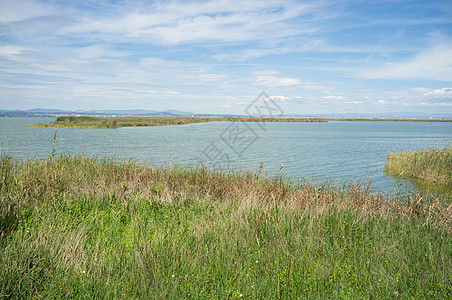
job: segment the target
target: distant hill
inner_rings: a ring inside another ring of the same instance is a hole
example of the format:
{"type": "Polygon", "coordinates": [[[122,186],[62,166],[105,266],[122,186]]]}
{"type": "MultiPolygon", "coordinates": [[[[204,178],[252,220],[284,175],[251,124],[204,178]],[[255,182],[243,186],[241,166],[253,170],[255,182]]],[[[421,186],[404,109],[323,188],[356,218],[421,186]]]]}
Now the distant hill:
{"type": "Polygon", "coordinates": [[[68,110],[54,109],[34,108],[36,109],[22,110],[0,110],[0,114],[5,115],[66,115],[70,114],[85,115],[128,115],[151,116],[185,116],[196,115],[192,112],[187,112],[176,110],[167,110],[163,111],[138,109],[132,110],[74,110],[76,111],[68,110]]]}
{"type": "Polygon", "coordinates": [[[192,115],[196,114],[192,112],[187,112],[176,110],[166,110],[162,111],[154,110],[135,109],[133,110],[94,110],[84,111],[78,110],[80,111],[75,111],[75,113],[84,114],[93,114],[114,115],[166,115],[183,116],[192,115]]]}
{"type": "MultiPolygon", "coordinates": [[[[36,108],[34,109],[33,109],[22,111],[28,113],[63,113],[67,112],[65,110],[57,109],[51,109],[36,108]]],[[[18,112],[23,112],[21,111],[19,110],[18,112]]]]}

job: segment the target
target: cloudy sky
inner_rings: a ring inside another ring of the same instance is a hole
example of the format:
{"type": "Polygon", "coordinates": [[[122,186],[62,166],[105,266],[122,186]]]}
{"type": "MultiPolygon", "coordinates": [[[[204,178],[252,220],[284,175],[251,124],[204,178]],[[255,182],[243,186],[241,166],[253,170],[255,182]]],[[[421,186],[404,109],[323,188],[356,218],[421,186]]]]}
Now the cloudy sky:
{"type": "Polygon", "coordinates": [[[390,1],[280,1],[276,0],[152,1],[118,0],[108,1],[86,0],[72,1],[0,0],[0,109],[56,108],[61,109],[176,109],[201,113],[242,113],[248,104],[263,91],[274,98],[285,112],[302,114],[323,113],[452,112],[452,0],[390,1]]]}

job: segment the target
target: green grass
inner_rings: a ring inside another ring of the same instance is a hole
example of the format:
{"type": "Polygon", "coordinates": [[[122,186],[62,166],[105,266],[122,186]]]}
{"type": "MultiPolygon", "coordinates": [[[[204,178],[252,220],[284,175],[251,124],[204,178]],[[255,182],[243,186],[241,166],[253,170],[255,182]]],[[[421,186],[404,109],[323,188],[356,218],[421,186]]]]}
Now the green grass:
{"type": "Polygon", "coordinates": [[[388,154],[387,161],[385,167],[385,171],[397,176],[418,178],[424,180],[447,186],[452,186],[452,147],[450,146],[443,149],[432,149],[422,150],[415,152],[403,152],[395,154],[388,154]]]}
{"type": "Polygon", "coordinates": [[[327,120],[316,118],[237,118],[215,117],[101,117],[79,116],[67,116],[63,117],[58,117],[54,122],[46,123],[42,123],[30,125],[32,127],[46,127],[69,128],[77,128],[81,129],[86,128],[117,128],[124,127],[147,126],[183,125],[193,123],[198,123],[218,121],[228,121],[265,122],[326,122],[327,120]]]}
{"type": "Polygon", "coordinates": [[[452,287],[452,207],[423,195],[409,195],[404,198],[370,194],[368,187],[356,183],[335,187],[291,181],[280,177],[267,178],[259,173],[223,173],[180,167],[154,169],[138,162],[65,155],[42,160],[20,161],[2,155],[0,166],[0,296],[8,298],[112,298],[139,299],[159,298],[182,299],[255,299],[393,298],[449,298],[452,287]]]}

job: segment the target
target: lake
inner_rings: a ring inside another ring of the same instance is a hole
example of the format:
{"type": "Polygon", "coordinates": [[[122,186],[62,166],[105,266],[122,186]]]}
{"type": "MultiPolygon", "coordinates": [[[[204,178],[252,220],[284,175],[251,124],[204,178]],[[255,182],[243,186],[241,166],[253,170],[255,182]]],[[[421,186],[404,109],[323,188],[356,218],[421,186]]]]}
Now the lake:
{"type": "MultiPolygon", "coordinates": [[[[367,121],[352,122],[342,121],[332,121],[319,123],[267,123],[215,122],[177,126],[147,127],[137,127],[113,129],[57,129],[56,154],[81,153],[103,157],[107,156],[122,159],[137,159],[155,166],[196,165],[202,161],[214,168],[230,168],[248,170],[262,170],[269,175],[281,174],[293,178],[303,178],[307,181],[340,183],[355,180],[372,183],[373,190],[381,192],[414,190],[420,187],[417,181],[396,178],[383,172],[385,158],[389,153],[433,147],[442,148],[452,143],[452,122],[413,122],[367,121]]],[[[44,158],[51,154],[55,128],[45,128],[25,127],[29,124],[46,123],[56,119],[54,118],[4,117],[0,119],[0,136],[2,153],[22,159],[44,158]]]]}

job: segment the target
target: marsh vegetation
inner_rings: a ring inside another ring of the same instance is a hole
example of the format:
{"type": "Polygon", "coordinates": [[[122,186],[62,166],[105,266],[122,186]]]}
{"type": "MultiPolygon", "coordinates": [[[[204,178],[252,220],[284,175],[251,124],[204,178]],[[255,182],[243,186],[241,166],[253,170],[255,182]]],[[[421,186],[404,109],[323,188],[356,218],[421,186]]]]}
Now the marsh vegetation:
{"type": "Polygon", "coordinates": [[[452,288],[452,205],[426,195],[390,195],[372,194],[369,185],[353,182],[341,186],[315,185],[278,176],[268,177],[258,172],[219,172],[187,167],[154,168],[136,161],[118,161],[114,159],[67,155],[55,156],[47,159],[22,161],[3,155],[0,162],[0,296],[12,298],[173,298],[194,299],[333,298],[448,298],[452,288]]]}
{"type": "Polygon", "coordinates": [[[85,128],[116,128],[125,127],[148,126],[184,125],[193,123],[216,122],[220,121],[225,122],[241,121],[248,122],[325,122],[328,121],[320,118],[244,118],[222,117],[102,117],[80,116],[66,116],[64,117],[58,117],[54,122],[46,123],[40,123],[29,126],[38,127],[76,128],[82,129],[85,128]]]}
{"type": "Polygon", "coordinates": [[[429,149],[417,151],[416,152],[408,151],[388,155],[385,167],[385,172],[402,177],[410,177],[420,179],[447,186],[452,187],[452,146],[449,146],[443,149],[429,149]]]}

